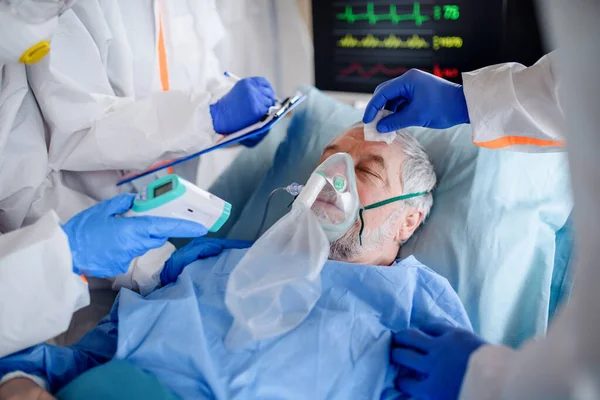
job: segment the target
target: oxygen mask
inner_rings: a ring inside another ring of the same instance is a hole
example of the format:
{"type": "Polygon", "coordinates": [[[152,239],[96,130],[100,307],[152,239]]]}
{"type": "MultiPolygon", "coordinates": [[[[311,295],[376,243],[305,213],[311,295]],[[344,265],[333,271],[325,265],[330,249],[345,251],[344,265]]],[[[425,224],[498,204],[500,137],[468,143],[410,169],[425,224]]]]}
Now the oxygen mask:
{"type": "Polygon", "coordinates": [[[318,166],[313,173],[297,198],[296,202],[302,203],[315,214],[329,241],[333,242],[343,236],[355,222],[361,207],[358,194],[353,160],[348,153],[335,153],[318,166]]]}

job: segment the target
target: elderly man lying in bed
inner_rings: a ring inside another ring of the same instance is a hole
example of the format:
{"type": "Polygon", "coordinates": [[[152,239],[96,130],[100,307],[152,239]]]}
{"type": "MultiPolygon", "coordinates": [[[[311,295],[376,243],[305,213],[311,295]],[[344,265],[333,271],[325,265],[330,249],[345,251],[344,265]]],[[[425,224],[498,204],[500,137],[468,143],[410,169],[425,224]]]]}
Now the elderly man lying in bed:
{"type": "Polygon", "coordinates": [[[349,153],[354,161],[361,204],[368,205],[406,193],[425,192],[429,194],[366,211],[362,247],[358,239],[359,222],[331,246],[330,257],[322,271],[322,295],[308,317],[294,330],[277,338],[261,341],[245,351],[229,351],[223,343],[233,321],[223,301],[229,274],[246,252],[244,243],[200,238],[188,245],[197,248],[200,242],[212,250],[194,257],[200,259],[188,265],[175,281],[145,297],[126,289],[122,289],[109,316],[77,344],[70,347],[57,347],[43,344],[0,360],[0,376],[10,372],[19,371],[42,379],[50,392],[56,392],[87,370],[112,360],[124,360],[148,373],[170,391],[184,398],[307,398],[314,399],[385,398],[397,396],[393,389],[397,369],[389,361],[392,332],[411,326],[417,327],[436,322],[469,328],[470,324],[458,297],[446,280],[411,257],[396,261],[400,247],[426,218],[433,203],[432,193],[436,180],[433,168],[422,147],[410,136],[400,133],[393,144],[364,141],[362,126],[355,126],[328,145],[320,161],[337,152],[349,153]]]}

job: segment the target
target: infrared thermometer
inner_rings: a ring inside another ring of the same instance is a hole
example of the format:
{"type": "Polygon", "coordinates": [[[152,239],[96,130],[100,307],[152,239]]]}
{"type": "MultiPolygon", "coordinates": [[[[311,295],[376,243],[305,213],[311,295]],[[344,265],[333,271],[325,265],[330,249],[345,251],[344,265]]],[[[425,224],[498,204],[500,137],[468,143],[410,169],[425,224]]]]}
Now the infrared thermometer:
{"type": "Polygon", "coordinates": [[[217,232],[229,218],[231,211],[231,204],[201,189],[195,185],[174,174],[170,174],[155,181],[146,186],[135,198],[131,209],[123,215],[127,217],[152,216],[187,220],[201,224],[211,232],[217,232]]]}

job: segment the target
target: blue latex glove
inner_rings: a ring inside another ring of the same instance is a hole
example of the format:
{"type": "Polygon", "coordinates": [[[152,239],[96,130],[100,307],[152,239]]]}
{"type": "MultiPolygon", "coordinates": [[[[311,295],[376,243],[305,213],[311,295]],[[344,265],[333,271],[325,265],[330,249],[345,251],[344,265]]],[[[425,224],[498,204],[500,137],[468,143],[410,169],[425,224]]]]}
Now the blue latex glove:
{"type": "Polygon", "coordinates": [[[259,144],[262,140],[270,131],[267,131],[262,133],[255,136],[252,136],[246,139],[245,139],[240,142],[241,144],[248,148],[252,148],[259,144]]]}
{"type": "Polygon", "coordinates": [[[252,243],[247,241],[209,238],[196,238],[188,244],[175,252],[171,256],[166,262],[160,276],[161,282],[163,286],[176,281],[178,277],[186,266],[194,261],[219,255],[223,250],[228,249],[237,248],[241,249],[250,247],[252,243]]]}
{"type": "Polygon", "coordinates": [[[205,235],[208,231],[203,225],[189,221],[166,218],[143,216],[130,218],[118,216],[130,209],[135,198],[135,194],[123,194],[97,204],[81,212],[70,219],[63,227],[68,238],[73,260],[73,272],[93,277],[113,277],[126,272],[132,260],[152,249],[160,247],[171,237],[195,237],[205,235]]]}
{"type": "Polygon", "coordinates": [[[473,333],[443,324],[435,324],[427,327],[422,331],[415,329],[404,330],[394,334],[393,338],[391,359],[393,363],[399,365],[399,373],[396,379],[396,388],[403,393],[424,400],[454,400],[458,398],[469,359],[472,353],[485,343],[473,333]]]}
{"type": "Polygon", "coordinates": [[[214,104],[210,105],[210,111],[213,122],[213,127],[217,133],[227,135],[245,128],[259,121],[267,112],[269,108],[275,104],[275,92],[267,79],[262,77],[252,77],[243,79],[237,82],[230,91],[214,104]]]}
{"type": "Polygon", "coordinates": [[[377,125],[377,130],[382,133],[386,133],[412,126],[418,126],[439,129],[445,129],[456,125],[470,122],[467,105],[462,86],[445,80],[420,70],[412,69],[399,77],[386,82],[377,87],[372,98],[367,106],[363,118],[363,123],[369,123],[374,119],[378,111],[384,108],[395,113],[382,119],[377,125]]]}

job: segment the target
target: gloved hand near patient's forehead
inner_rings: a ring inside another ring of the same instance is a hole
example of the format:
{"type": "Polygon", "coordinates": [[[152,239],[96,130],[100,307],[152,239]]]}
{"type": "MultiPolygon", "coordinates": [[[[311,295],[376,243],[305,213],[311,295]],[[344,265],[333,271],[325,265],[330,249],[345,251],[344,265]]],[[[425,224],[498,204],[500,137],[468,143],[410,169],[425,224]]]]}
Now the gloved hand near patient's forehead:
{"type": "Polygon", "coordinates": [[[176,219],[146,216],[136,217],[127,217],[119,216],[131,208],[135,194],[124,194],[105,201],[81,212],[69,220],[63,227],[68,238],[73,260],[73,271],[78,274],[95,277],[114,277],[127,271],[131,262],[135,258],[143,255],[149,250],[160,247],[171,237],[196,237],[206,235],[207,229],[203,226],[194,222],[176,219]]]}
{"type": "Polygon", "coordinates": [[[210,105],[210,112],[213,122],[214,129],[217,133],[227,135],[243,129],[257,122],[268,112],[269,108],[275,104],[275,93],[271,85],[267,79],[262,77],[252,77],[243,79],[237,82],[230,91],[215,103],[210,105]]]}
{"type": "Polygon", "coordinates": [[[413,69],[399,77],[383,83],[377,87],[364,113],[363,120],[365,124],[374,120],[378,112],[384,109],[394,112],[377,123],[377,130],[381,133],[386,133],[414,126],[425,127],[437,129],[445,129],[456,125],[470,122],[466,100],[464,94],[463,87],[422,71],[413,69]]]}

